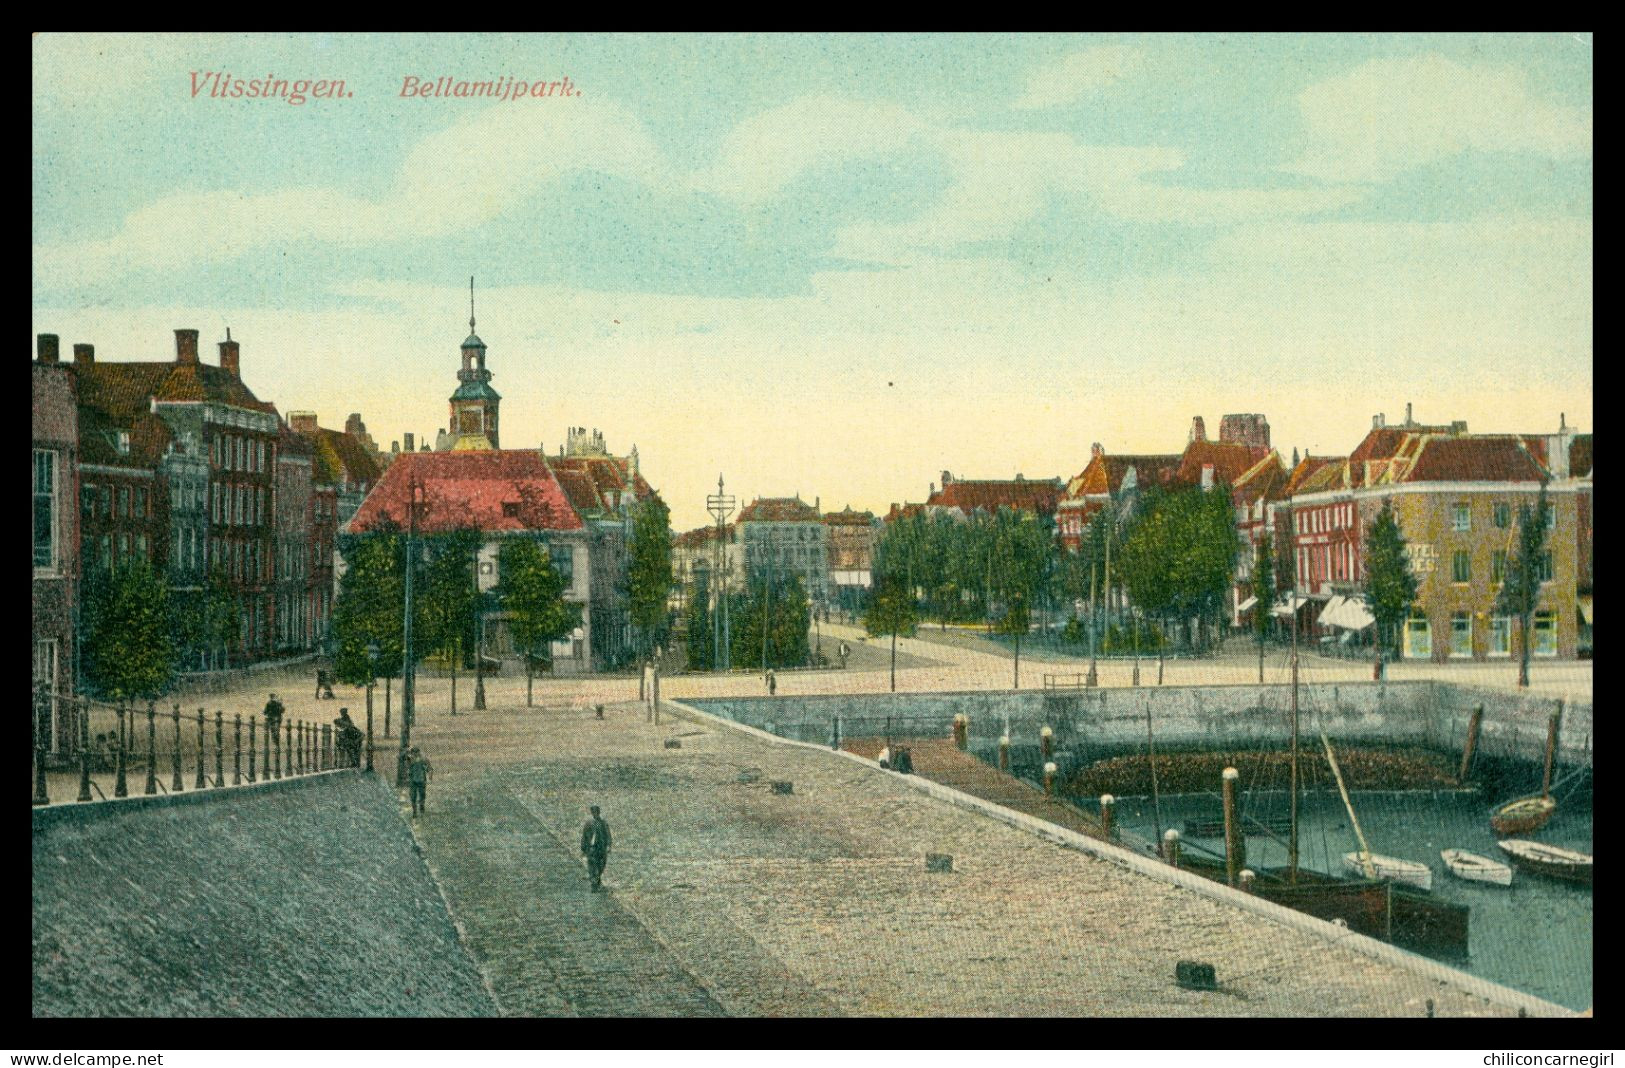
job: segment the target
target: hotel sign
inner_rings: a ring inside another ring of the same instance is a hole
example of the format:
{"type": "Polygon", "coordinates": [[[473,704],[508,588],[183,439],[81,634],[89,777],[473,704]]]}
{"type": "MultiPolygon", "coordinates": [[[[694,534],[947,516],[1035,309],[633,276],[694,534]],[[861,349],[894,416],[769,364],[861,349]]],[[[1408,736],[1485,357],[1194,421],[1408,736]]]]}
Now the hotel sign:
{"type": "Polygon", "coordinates": [[[1414,574],[1424,574],[1433,573],[1436,568],[1436,553],[1434,543],[1410,543],[1405,546],[1409,559],[1410,570],[1414,574]]]}

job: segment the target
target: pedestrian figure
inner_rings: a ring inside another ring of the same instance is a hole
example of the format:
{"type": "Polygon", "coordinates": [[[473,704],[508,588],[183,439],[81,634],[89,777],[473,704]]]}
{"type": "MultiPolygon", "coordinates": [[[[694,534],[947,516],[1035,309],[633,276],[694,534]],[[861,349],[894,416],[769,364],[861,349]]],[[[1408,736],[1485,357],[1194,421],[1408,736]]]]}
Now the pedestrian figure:
{"type": "Polygon", "coordinates": [[[846,668],[848,658],[850,654],[850,647],[847,642],[843,640],[840,644],[839,649],[839,654],[841,662],[841,666],[843,670],[846,668]]]}
{"type": "Polygon", "coordinates": [[[332,673],[324,669],[318,669],[316,673],[316,682],[315,699],[334,699],[334,694],[332,690],[332,673]]]}
{"type": "Polygon", "coordinates": [[[601,877],[607,862],[607,858],[611,845],[611,835],[606,822],[601,818],[599,807],[595,805],[590,807],[591,818],[584,824],[581,842],[581,851],[586,859],[592,892],[600,892],[602,888],[601,877]]]}
{"type": "Polygon", "coordinates": [[[271,692],[264,709],[264,714],[267,730],[274,735],[280,728],[284,712],[284,707],[278,698],[276,693],[271,692]]]}
{"type": "Polygon", "coordinates": [[[770,696],[776,695],[776,674],[770,670],[767,674],[767,685],[770,696]]]}
{"type": "Polygon", "coordinates": [[[341,708],[339,718],[334,721],[338,749],[343,765],[347,767],[359,767],[362,744],[364,735],[351,719],[347,708],[341,708]]]}
{"type": "Polygon", "coordinates": [[[116,752],[115,739],[106,734],[98,734],[94,750],[95,761],[97,770],[104,771],[113,770],[116,760],[116,752]]]}
{"type": "Polygon", "coordinates": [[[408,775],[410,796],[414,819],[426,808],[426,787],[432,776],[432,764],[423,757],[419,748],[414,745],[409,751],[409,766],[408,775]]]}

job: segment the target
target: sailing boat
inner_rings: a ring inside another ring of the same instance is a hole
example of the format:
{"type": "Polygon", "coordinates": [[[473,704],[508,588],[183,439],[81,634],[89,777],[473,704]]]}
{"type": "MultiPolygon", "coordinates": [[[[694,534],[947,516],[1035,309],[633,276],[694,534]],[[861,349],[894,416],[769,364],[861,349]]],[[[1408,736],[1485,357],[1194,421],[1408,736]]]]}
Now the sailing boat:
{"type": "Polygon", "coordinates": [[[1550,718],[1544,766],[1542,793],[1540,797],[1531,797],[1515,800],[1502,805],[1492,812],[1491,825],[1496,834],[1507,836],[1531,833],[1544,827],[1555,813],[1556,801],[1549,796],[1556,739],[1562,708],[1560,701],[1558,711],[1550,718]]]}
{"type": "Polygon", "coordinates": [[[1322,729],[1320,734],[1329,762],[1361,849],[1357,852],[1346,853],[1343,858],[1345,869],[1369,880],[1393,880],[1415,886],[1423,890],[1431,890],[1431,868],[1420,863],[1371,853],[1353,808],[1329,739],[1322,729]]]}

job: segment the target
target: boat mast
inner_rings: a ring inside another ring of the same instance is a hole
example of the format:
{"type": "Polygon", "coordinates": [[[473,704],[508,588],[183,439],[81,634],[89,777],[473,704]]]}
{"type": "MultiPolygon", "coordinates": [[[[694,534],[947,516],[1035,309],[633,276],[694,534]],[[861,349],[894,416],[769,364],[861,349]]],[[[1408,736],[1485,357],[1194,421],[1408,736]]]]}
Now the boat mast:
{"type": "Polygon", "coordinates": [[[1155,753],[1151,710],[1148,699],[1145,706],[1146,710],[1148,749],[1148,757],[1153,798],[1154,817],[1156,832],[1155,841],[1160,844],[1162,840],[1162,832],[1160,816],[1160,799],[1155,762],[1155,753]]]}
{"type": "Polygon", "coordinates": [[[1371,859],[1371,852],[1355,813],[1332,747],[1324,731],[1320,730],[1320,735],[1342,799],[1350,816],[1352,825],[1361,848],[1360,857],[1367,879],[1377,879],[1375,867],[1371,859]]]}
{"type": "Polygon", "coordinates": [[[1563,703],[1561,699],[1557,703],[1557,710],[1550,716],[1544,763],[1542,797],[1549,798],[1556,741],[1563,709],[1563,703]]]}
{"type": "Polygon", "coordinates": [[[1298,826],[1299,810],[1299,767],[1298,763],[1299,731],[1298,657],[1296,637],[1296,617],[1294,613],[1292,633],[1293,642],[1290,661],[1291,677],[1290,754],[1290,768],[1289,809],[1290,813],[1288,850],[1289,856],[1289,883],[1295,885],[1298,880],[1299,854],[1299,830],[1298,826]]]}

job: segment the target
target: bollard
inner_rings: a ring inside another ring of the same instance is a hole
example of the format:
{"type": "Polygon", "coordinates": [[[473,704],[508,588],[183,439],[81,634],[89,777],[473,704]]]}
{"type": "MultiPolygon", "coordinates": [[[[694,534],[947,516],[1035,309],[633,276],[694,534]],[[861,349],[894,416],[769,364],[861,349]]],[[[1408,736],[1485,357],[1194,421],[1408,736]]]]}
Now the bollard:
{"type": "Polygon", "coordinates": [[[223,740],[223,710],[217,710],[216,717],[215,778],[217,788],[225,785],[224,779],[223,762],[224,749],[223,740]]]}
{"type": "Polygon", "coordinates": [[[172,757],[172,768],[173,774],[171,788],[171,792],[181,792],[184,788],[183,784],[182,761],[180,752],[181,734],[181,718],[180,709],[178,703],[173,705],[172,712],[174,731],[174,743],[172,757]]]}
{"type": "Polygon", "coordinates": [[[119,742],[116,757],[116,770],[115,797],[122,798],[128,796],[126,772],[126,747],[125,743],[126,731],[125,716],[127,710],[120,706],[118,711],[119,729],[119,742]]]}
{"type": "Polygon", "coordinates": [[[374,772],[373,760],[374,756],[373,739],[373,716],[370,703],[367,712],[366,743],[366,772],[370,773],[374,772]]]}
{"type": "Polygon", "coordinates": [[[1115,819],[1115,799],[1112,794],[1106,793],[1101,795],[1099,802],[1101,824],[1104,836],[1109,840],[1116,838],[1115,819]]]}
{"type": "Polygon", "coordinates": [[[1427,1018],[1435,1018],[1435,1004],[1433,999],[1426,999],[1425,1012],[1427,1018]]]}
{"type": "Polygon", "coordinates": [[[1040,730],[1041,753],[1041,759],[1048,760],[1053,752],[1053,730],[1050,726],[1045,726],[1040,730]]]}
{"type": "Polygon", "coordinates": [[[1057,765],[1052,762],[1048,762],[1043,765],[1043,775],[1044,791],[1047,796],[1053,795],[1054,778],[1057,771],[1057,765]]]}
{"type": "Polygon", "coordinates": [[[1180,834],[1177,829],[1169,828],[1163,834],[1163,857],[1175,869],[1179,869],[1180,853],[1180,834]]]}
{"type": "Polygon", "coordinates": [[[1223,808],[1225,829],[1227,881],[1229,886],[1236,887],[1240,868],[1245,863],[1244,840],[1241,836],[1236,810],[1235,790],[1239,772],[1233,767],[1226,767],[1222,773],[1223,808]]]}
{"type": "Polygon", "coordinates": [[[840,718],[838,714],[833,718],[831,748],[838,751],[841,747],[842,738],[841,740],[840,718]]]}
{"type": "Polygon", "coordinates": [[[1470,718],[1460,769],[1458,773],[1458,784],[1465,783],[1471,767],[1480,732],[1483,713],[1483,706],[1479,705],[1474,708],[1470,718]]]}
{"type": "Polygon", "coordinates": [[[968,748],[968,719],[964,713],[956,713],[953,720],[953,736],[957,748],[963,751],[968,748]]]}
{"type": "Polygon", "coordinates": [[[1242,869],[1239,874],[1240,886],[1243,892],[1252,893],[1256,875],[1251,869],[1242,869]]]}
{"type": "Polygon", "coordinates": [[[999,740],[999,768],[1001,771],[1008,772],[1010,764],[1010,740],[1008,734],[1001,736],[999,740]]]}
{"type": "Polygon", "coordinates": [[[248,766],[247,781],[251,784],[256,783],[256,756],[258,751],[255,738],[256,732],[256,718],[251,714],[248,720],[248,766]]]}
{"type": "Polygon", "coordinates": [[[604,719],[604,707],[601,703],[595,706],[596,714],[596,718],[600,720],[604,719]]]}
{"type": "Polygon", "coordinates": [[[145,794],[152,795],[158,792],[156,776],[156,715],[154,703],[150,702],[147,713],[149,745],[147,767],[147,777],[145,787],[145,794]]]}
{"type": "MultiPolygon", "coordinates": [[[[233,785],[242,785],[242,720],[241,713],[236,713],[234,720],[234,770],[233,785]]],[[[252,756],[252,745],[249,750],[252,756]]]]}
{"type": "Polygon", "coordinates": [[[198,751],[197,774],[194,789],[204,789],[207,785],[206,766],[206,729],[205,710],[200,707],[197,711],[198,733],[198,751]]]}

